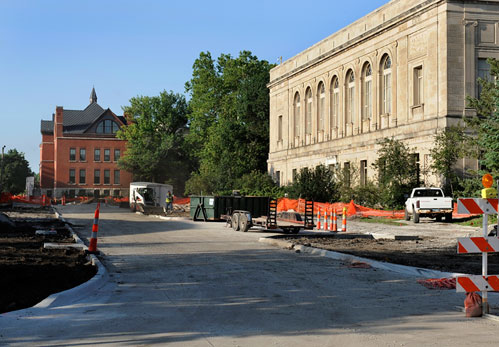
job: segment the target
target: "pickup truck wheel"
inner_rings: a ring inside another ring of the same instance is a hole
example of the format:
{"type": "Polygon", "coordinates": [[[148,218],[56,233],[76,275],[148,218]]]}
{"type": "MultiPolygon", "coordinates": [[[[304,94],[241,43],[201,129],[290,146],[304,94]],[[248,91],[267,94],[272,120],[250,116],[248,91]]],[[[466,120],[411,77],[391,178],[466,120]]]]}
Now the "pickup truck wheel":
{"type": "Polygon", "coordinates": [[[408,221],[410,220],[410,216],[407,210],[407,208],[405,208],[404,213],[404,218],[407,222],[408,221]]]}
{"type": "Polygon", "coordinates": [[[436,217],[436,221],[439,222],[443,221],[442,220],[442,216],[441,215],[437,215],[436,217]]]}
{"type": "Polygon", "coordinates": [[[452,213],[449,213],[445,214],[445,222],[450,223],[452,222],[452,213]]]}
{"type": "Polygon", "coordinates": [[[231,225],[233,229],[233,230],[238,231],[240,230],[239,221],[239,213],[233,213],[232,217],[231,218],[231,225]]]}
{"type": "Polygon", "coordinates": [[[249,230],[250,226],[249,227],[248,217],[245,213],[241,213],[240,215],[239,213],[239,229],[244,232],[246,232],[249,230]]]}
{"type": "Polygon", "coordinates": [[[420,219],[419,213],[415,212],[414,211],[413,222],[415,223],[419,223],[420,219]]]}

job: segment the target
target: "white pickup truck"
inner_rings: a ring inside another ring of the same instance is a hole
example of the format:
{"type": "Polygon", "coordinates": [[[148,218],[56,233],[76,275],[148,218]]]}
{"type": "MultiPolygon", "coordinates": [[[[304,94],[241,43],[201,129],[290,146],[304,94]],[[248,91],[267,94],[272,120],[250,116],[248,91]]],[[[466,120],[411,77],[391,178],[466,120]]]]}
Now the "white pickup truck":
{"type": "Polygon", "coordinates": [[[405,203],[405,220],[409,221],[412,214],[414,223],[419,223],[420,217],[425,217],[436,218],[437,221],[441,221],[444,216],[446,222],[452,222],[453,203],[452,198],[444,196],[443,191],[439,188],[415,188],[405,203]]]}

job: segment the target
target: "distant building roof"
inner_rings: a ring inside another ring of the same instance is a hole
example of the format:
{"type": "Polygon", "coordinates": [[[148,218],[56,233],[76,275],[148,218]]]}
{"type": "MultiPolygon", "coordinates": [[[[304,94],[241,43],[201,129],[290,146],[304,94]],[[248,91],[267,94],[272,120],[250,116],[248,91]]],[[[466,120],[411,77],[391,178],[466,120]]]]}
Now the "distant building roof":
{"type": "MultiPolygon", "coordinates": [[[[103,109],[97,102],[97,96],[93,87],[90,98],[91,103],[83,110],[63,110],[63,133],[72,134],[82,134],[101,116],[108,111],[112,113],[111,109],[103,109]]],[[[54,121],[41,120],[41,134],[53,134],[54,121]]],[[[122,116],[118,116],[119,120],[126,125],[126,119],[122,116]]]]}
{"type": "Polygon", "coordinates": [[[51,121],[41,120],[41,133],[44,134],[52,134],[53,132],[53,121],[51,121]]]}

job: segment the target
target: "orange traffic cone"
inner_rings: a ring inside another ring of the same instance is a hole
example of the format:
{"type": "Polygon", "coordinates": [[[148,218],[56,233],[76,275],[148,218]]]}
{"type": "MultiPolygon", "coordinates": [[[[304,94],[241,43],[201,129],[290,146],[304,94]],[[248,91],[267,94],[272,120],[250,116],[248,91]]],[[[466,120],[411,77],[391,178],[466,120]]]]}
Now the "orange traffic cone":
{"type": "Polygon", "coordinates": [[[337,218],[336,210],[334,208],[333,212],[333,216],[332,229],[333,232],[337,232],[338,231],[337,218]]]}
{"type": "Polygon", "coordinates": [[[324,217],[323,230],[326,231],[328,227],[328,212],[326,208],[324,212],[324,217]]]}
{"type": "Polygon", "coordinates": [[[93,253],[93,254],[97,253],[97,234],[98,230],[99,212],[100,204],[98,204],[94,215],[94,221],[92,229],[92,233],[88,250],[88,253],[93,253]]]}
{"type": "Polygon", "coordinates": [[[347,221],[346,216],[347,208],[345,207],[343,208],[342,221],[342,232],[346,232],[347,230],[347,221]]]}

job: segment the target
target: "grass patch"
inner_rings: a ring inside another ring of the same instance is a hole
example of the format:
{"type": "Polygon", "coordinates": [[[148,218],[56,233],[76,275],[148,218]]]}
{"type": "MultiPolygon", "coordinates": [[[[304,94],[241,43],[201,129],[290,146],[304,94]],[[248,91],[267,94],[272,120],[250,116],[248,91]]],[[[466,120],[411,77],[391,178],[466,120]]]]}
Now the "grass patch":
{"type": "Polygon", "coordinates": [[[372,223],[383,224],[397,226],[403,226],[407,224],[402,223],[399,221],[391,219],[380,218],[376,217],[361,217],[360,220],[361,222],[372,223]]]}
{"type": "MultiPolygon", "coordinates": [[[[483,216],[476,216],[478,217],[473,217],[458,223],[457,224],[459,225],[477,227],[481,227],[483,224],[483,216]]],[[[497,215],[489,215],[488,218],[488,223],[489,225],[493,224],[497,224],[497,215]]]]}

